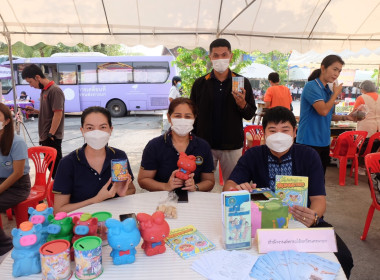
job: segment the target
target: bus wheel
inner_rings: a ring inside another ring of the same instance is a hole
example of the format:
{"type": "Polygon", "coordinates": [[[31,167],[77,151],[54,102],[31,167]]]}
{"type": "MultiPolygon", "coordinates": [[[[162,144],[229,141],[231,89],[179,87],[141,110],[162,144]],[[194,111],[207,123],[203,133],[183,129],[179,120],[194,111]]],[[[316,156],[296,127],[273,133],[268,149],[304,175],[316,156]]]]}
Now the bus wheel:
{"type": "Polygon", "coordinates": [[[107,104],[107,108],[110,112],[112,117],[124,117],[127,111],[125,104],[120,100],[112,100],[107,104]]]}

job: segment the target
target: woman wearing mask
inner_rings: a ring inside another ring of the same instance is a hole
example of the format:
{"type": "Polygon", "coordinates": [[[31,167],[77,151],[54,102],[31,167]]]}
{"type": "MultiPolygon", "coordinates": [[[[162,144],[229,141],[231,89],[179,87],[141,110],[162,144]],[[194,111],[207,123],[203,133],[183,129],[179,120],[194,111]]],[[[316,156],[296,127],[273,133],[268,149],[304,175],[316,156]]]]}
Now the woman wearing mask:
{"type": "Polygon", "coordinates": [[[80,148],[72,152],[66,156],[60,161],[54,183],[53,192],[55,193],[54,204],[54,212],[70,212],[82,207],[95,203],[100,202],[115,196],[124,196],[135,193],[135,188],[133,184],[133,175],[125,152],[108,146],[107,144],[113,130],[110,112],[102,107],[93,106],[84,110],[81,117],[81,131],[84,137],[86,143],[80,148]],[[128,165],[128,171],[131,176],[127,181],[121,182],[111,182],[111,159],[127,159],[128,165]]]}
{"type": "Polygon", "coordinates": [[[326,168],[329,162],[330,140],[331,133],[330,128],[331,121],[338,121],[355,120],[352,116],[337,115],[333,114],[335,102],[338,96],[342,91],[342,84],[338,85],[334,83],[339,76],[344,64],[342,58],[336,55],[329,55],[323,59],[320,69],[315,70],[309,77],[308,81],[303,90],[301,97],[300,120],[297,135],[296,142],[302,144],[310,146],[317,151],[321,159],[324,172],[326,172],[326,168]],[[332,91],[327,83],[333,83],[332,91]]]}
{"type": "MultiPolygon", "coordinates": [[[[19,136],[14,134],[14,128],[10,109],[4,104],[0,103],[0,184],[0,212],[5,212],[7,209],[12,207],[25,200],[29,196],[31,185],[29,174],[29,167],[27,146],[23,139],[19,136]]],[[[12,239],[4,234],[3,229],[0,229],[0,255],[2,255],[9,251],[12,247],[12,239]]]]}
{"type": "Polygon", "coordinates": [[[172,79],[172,86],[169,93],[169,102],[171,102],[175,99],[181,97],[180,91],[181,85],[181,77],[177,76],[174,76],[172,79]]]}
{"type": "Polygon", "coordinates": [[[168,111],[168,120],[172,127],[163,135],[153,139],[148,143],[144,150],[142,158],[141,167],[138,176],[138,182],[141,188],[151,191],[171,191],[180,187],[185,190],[192,191],[210,191],[215,184],[213,172],[213,161],[210,147],[206,141],[191,134],[193,127],[194,120],[196,116],[195,107],[192,101],[186,98],[178,98],[171,101],[168,111]],[[177,163],[180,152],[184,152],[188,155],[194,155],[196,158],[196,170],[190,174],[190,178],[185,181],[174,176],[178,171],[177,163]]]}

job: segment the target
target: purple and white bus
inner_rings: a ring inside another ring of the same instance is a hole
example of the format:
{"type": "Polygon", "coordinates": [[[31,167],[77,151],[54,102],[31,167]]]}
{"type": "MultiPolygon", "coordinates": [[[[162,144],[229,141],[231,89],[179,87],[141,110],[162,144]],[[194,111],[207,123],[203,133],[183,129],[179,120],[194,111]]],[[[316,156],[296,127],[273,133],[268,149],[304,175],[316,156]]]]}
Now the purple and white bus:
{"type": "MultiPolygon", "coordinates": [[[[39,109],[40,90],[32,88],[21,77],[21,73],[25,65],[33,63],[41,67],[46,76],[60,86],[65,95],[65,112],[79,112],[91,106],[101,106],[107,108],[113,117],[122,117],[131,111],[167,109],[169,104],[168,98],[172,77],[177,73],[172,63],[173,56],[138,56],[77,56],[59,56],[32,58],[25,58],[14,60],[17,94],[24,90],[35,102],[35,108],[39,109]]],[[[7,100],[13,100],[13,90],[9,89],[3,96],[7,100]]],[[[3,62],[4,66],[10,62],[3,62]]]]}

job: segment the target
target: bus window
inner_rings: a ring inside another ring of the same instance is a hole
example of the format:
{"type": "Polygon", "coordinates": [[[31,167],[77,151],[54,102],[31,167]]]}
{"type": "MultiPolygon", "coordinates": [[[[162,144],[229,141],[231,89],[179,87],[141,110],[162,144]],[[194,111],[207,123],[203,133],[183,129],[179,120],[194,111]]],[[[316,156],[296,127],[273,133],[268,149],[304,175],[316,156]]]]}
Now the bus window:
{"type": "Polygon", "coordinates": [[[22,72],[26,65],[27,64],[18,64],[17,67],[18,76],[18,80],[19,84],[24,85],[28,85],[28,82],[26,80],[22,79],[22,72]]]}
{"type": "Polygon", "coordinates": [[[80,63],[82,64],[78,64],[78,80],[79,84],[90,84],[97,83],[96,63],[80,63]]]}
{"type": "Polygon", "coordinates": [[[76,65],[62,64],[60,64],[59,67],[59,84],[63,85],[76,84],[77,82],[76,69],[76,65]]]}
{"type": "Polygon", "coordinates": [[[133,63],[134,71],[134,82],[137,83],[164,83],[166,82],[168,78],[170,73],[169,66],[168,62],[135,62],[133,63]]]}
{"type": "Polygon", "coordinates": [[[129,63],[109,62],[111,63],[106,63],[98,64],[98,82],[101,83],[133,83],[132,68],[131,63],[129,63]]]}

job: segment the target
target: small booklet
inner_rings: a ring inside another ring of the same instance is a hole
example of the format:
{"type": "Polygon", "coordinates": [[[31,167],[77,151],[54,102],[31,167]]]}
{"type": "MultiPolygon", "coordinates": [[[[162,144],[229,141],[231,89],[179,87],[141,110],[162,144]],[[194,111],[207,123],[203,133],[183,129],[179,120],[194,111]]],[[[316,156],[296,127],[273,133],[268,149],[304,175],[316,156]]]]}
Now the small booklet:
{"type": "Polygon", "coordinates": [[[168,237],[166,239],[166,244],[170,247],[176,252],[177,252],[179,256],[185,259],[198,254],[204,252],[214,249],[215,245],[207,238],[192,225],[187,226],[171,230],[168,237]]]}
{"type": "Polygon", "coordinates": [[[251,247],[251,204],[250,193],[247,191],[229,191],[227,192],[222,192],[221,196],[222,198],[222,210],[223,232],[223,238],[224,246],[226,250],[231,250],[242,249],[251,247]]]}
{"type": "MultiPolygon", "coordinates": [[[[275,182],[276,190],[275,192],[278,197],[282,199],[283,202],[290,206],[297,205],[307,207],[308,189],[308,177],[302,176],[296,176],[276,175],[276,184],[275,182]]],[[[293,216],[290,214],[290,220],[294,220],[293,216]]]]}

